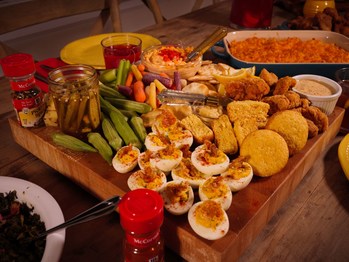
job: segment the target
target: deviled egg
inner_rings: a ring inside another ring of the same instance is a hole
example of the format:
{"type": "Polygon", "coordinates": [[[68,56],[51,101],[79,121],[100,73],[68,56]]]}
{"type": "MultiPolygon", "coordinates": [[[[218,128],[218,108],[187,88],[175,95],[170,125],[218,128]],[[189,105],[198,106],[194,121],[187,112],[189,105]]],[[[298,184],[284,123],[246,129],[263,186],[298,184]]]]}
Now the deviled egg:
{"type": "Polygon", "coordinates": [[[181,128],[176,128],[178,129],[174,129],[169,132],[168,132],[167,136],[170,141],[175,144],[175,146],[179,148],[185,145],[187,145],[190,147],[193,143],[193,136],[191,132],[189,130],[181,128]]]}
{"type": "Polygon", "coordinates": [[[177,128],[179,122],[175,115],[169,110],[165,109],[163,109],[161,114],[157,115],[157,116],[151,128],[152,130],[152,132],[157,133],[163,134],[165,135],[173,129],[177,128]]]}
{"type": "Polygon", "coordinates": [[[208,178],[205,182],[200,185],[198,190],[199,196],[201,201],[208,200],[212,200],[222,205],[223,210],[228,210],[232,202],[232,197],[233,199],[232,193],[229,187],[225,182],[223,178],[224,177],[218,176],[220,177],[212,177],[208,178]]]}
{"type": "Polygon", "coordinates": [[[165,136],[164,135],[152,132],[148,134],[147,133],[144,144],[147,149],[154,152],[167,147],[170,143],[169,139],[165,136]]]}
{"type": "Polygon", "coordinates": [[[184,158],[184,156],[182,160],[180,163],[176,168],[172,169],[171,174],[173,180],[176,181],[186,181],[194,188],[198,188],[200,184],[202,184],[209,176],[199,171],[192,163],[190,159],[191,158],[184,158]]]}
{"type": "Polygon", "coordinates": [[[140,150],[136,147],[132,145],[127,145],[129,146],[124,146],[119,149],[116,154],[112,160],[112,164],[115,170],[119,172],[120,173],[126,173],[132,171],[137,165],[138,161],[138,157],[140,154],[140,150]]]}
{"type": "Polygon", "coordinates": [[[149,150],[145,150],[145,151],[140,153],[138,157],[138,165],[140,169],[144,169],[148,166],[152,166],[150,164],[150,160],[153,156],[154,154],[153,152],[149,150]]]}
{"type": "Polygon", "coordinates": [[[130,175],[127,181],[127,183],[130,189],[133,190],[141,188],[145,188],[150,189],[156,191],[158,191],[166,184],[167,180],[166,175],[161,171],[155,168],[152,168],[148,166],[143,171],[142,169],[135,172],[130,175]]]}
{"type": "Polygon", "coordinates": [[[221,150],[217,148],[215,144],[207,140],[203,144],[195,148],[191,156],[191,160],[194,166],[200,171],[205,174],[210,175],[215,175],[220,174],[225,171],[228,167],[230,161],[228,156],[221,150]]]}
{"type": "Polygon", "coordinates": [[[228,185],[231,191],[236,192],[246,187],[251,181],[253,177],[253,170],[251,166],[251,165],[246,162],[244,157],[238,157],[230,162],[228,169],[220,175],[224,178],[224,180],[228,185]]]}
{"type": "Polygon", "coordinates": [[[166,173],[167,172],[169,172],[174,168],[180,163],[182,159],[183,153],[180,149],[177,148],[172,144],[163,149],[159,150],[155,152],[155,157],[150,159],[150,165],[156,167],[162,171],[166,173]]]}
{"type": "Polygon", "coordinates": [[[188,220],[191,227],[195,233],[204,238],[210,240],[214,240],[219,239],[226,235],[229,229],[229,221],[228,217],[226,213],[223,209],[221,205],[214,201],[210,200],[207,200],[195,203],[189,210],[188,215],[188,220]]]}
{"type": "Polygon", "coordinates": [[[166,210],[172,214],[177,215],[181,215],[185,213],[190,209],[193,204],[194,200],[194,195],[193,190],[189,183],[185,181],[171,181],[166,183],[166,184],[159,192],[162,197],[164,201],[164,206],[166,210]]]}

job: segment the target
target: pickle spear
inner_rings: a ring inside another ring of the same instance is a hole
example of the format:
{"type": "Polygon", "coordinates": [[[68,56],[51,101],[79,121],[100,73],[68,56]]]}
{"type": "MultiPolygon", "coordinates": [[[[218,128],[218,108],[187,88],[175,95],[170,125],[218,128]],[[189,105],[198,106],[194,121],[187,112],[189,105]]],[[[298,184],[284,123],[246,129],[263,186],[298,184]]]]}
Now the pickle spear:
{"type": "Polygon", "coordinates": [[[92,91],[94,90],[89,90],[89,98],[90,96],[89,103],[89,120],[90,118],[92,128],[95,129],[99,126],[100,122],[100,108],[99,110],[100,105],[98,99],[100,98],[92,91]]]}
{"type": "Polygon", "coordinates": [[[87,96],[83,95],[80,100],[80,101],[77,117],[76,122],[77,126],[77,130],[79,130],[81,123],[82,120],[86,110],[87,102],[89,98],[87,96]]]}
{"type": "Polygon", "coordinates": [[[64,120],[64,128],[65,130],[69,130],[71,126],[72,124],[73,126],[73,121],[77,115],[77,113],[79,109],[80,98],[80,94],[78,92],[74,92],[76,93],[71,94],[68,104],[67,109],[64,120]]]}

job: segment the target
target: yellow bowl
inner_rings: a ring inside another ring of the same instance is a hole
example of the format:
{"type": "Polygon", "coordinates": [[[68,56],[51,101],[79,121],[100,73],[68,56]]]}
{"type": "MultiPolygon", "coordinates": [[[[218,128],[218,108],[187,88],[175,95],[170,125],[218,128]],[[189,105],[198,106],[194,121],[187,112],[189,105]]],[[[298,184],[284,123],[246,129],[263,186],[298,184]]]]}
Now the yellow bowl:
{"type": "Polygon", "coordinates": [[[202,63],[202,56],[199,57],[189,62],[185,62],[186,57],[193,48],[187,47],[183,47],[179,45],[170,45],[158,45],[150,47],[146,49],[142,52],[141,58],[142,64],[144,64],[148,71],[155,73],[165,73],[173,79],[174,72],[177,71],[179,72],[181,78],[186,79],[195,75],[199,69],[202,63]]]}
{"type": "Polygon", "coordinates": [[[338,148],[338,156],[342,169],[348,180],[349,180],[349,134],[347,134],[341,141],[338,148]]]}

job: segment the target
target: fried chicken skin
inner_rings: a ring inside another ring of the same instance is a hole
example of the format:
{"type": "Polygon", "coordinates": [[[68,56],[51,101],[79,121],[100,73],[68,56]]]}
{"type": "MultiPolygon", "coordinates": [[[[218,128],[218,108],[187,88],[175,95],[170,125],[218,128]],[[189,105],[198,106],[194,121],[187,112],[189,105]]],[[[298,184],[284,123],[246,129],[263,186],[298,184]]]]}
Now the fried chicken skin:
{"type": "Polygon", "coordinates": [[[289,105],[288,109],[291,109],[301,106],[302,102],[301,103],[301,98],[299,94],[293,91],[290,90],[286,92],[285,95],[289,101],[289,105]]]}
{"type": "Polygon", "coordinates": [[[275,88],[273,92],[273,95],[283,95],[289,90],[296,85],[296,80],[293,78],[289,76],[287,76],[280,78],[277,82],[275,88]]]}
{"type": "Polygon", "coordinates": [[[275,95],[271,96],[267,96],[262,99],[262,102],[268,103],[270,106],[268,113],[270,115],[272,115],[276,113],[277,112],[288,109],[290,104],[290,103],[286,96],[284,95],[275,95]]]}
{"type": "Polygon", "coordinates": [[[259,101],[263,98],[262,97],[268,94],[270,90],[269,86],[263,79],[254,77],[250,77],[232,81],[225,87],[226,91],[226,95],[236,101],[251,100],[259,101]]]}
{"type": "Polygon", "coordinates": [[[302,108],[300,107],[293,110],[299,111],[306,119],[307,119],[311,120],[318,128],[319,129],[318,132],[321,133],[327,130],[329,125],[328,116],[317,107],[313,106],[310,106],[306,108],[302,108]]]}
{"type": "Polygon", "coordinates": [[[273,73],[268,71],[267,69],[263,68],[260,73],[259,77],[265,81],[270,87],[272,87],[276,84],[278,80],[278,76],[277,75],[273,73]]]}
{"type": "Polygon", "coordinates": [[[314,123],[314,122],[308,119],[306,119],[308,126],[308,139],[314,137],[318,135],[319,129],[314,123]]]}

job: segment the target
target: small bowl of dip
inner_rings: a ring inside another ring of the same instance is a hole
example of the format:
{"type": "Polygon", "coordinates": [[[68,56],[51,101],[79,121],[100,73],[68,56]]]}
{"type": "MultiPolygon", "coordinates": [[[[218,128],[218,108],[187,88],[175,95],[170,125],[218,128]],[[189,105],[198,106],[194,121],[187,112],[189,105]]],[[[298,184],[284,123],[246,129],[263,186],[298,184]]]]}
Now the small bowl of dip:
{"type": "Polygon", "coordinates": [[[296,85],[291,89],[302,96],[310,100],[312,105],[317,107],[321,109],[325,114],[329,115],[333,112],[339,97],[342,92],[342,88],[338,83],[331,79],[323,76],[309,74],[305,74],[301,75],[297,75],[292,77],[297,80],[296,85]]]}
{"type": "Polygon", "coordinates": [[[195,75],[201,66],[202,62],[202,56],[199,57],[187,62],[186,61],[188,55],[193,49],[193,47],[184,47],[180,45],[170,44],[164,45],[158,45],[150,47],[146,49],[142,52],[141,58],[142,64],[144,64],[147,70],[154,73],[166,73],[169,77],[173,78],[175,70],[179,72],[180,78],[187,79],[195,75]]]}

